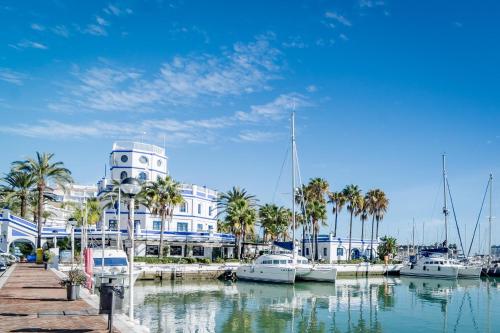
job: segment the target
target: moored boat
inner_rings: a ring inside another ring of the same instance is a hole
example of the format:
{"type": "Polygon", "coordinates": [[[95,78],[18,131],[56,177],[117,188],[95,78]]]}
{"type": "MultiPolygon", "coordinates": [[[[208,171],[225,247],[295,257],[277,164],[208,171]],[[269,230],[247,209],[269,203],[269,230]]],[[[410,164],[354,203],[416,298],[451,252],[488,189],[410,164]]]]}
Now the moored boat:
{"type": "Polygon", "coordinates": [[[295,283],[296,269],[292,255],[282,254],[264,254],[257,258],[255,262],[251,264],[243,264],[237,268],[236,276],[240,279],[266,282],[281,283],[295,283]]]}

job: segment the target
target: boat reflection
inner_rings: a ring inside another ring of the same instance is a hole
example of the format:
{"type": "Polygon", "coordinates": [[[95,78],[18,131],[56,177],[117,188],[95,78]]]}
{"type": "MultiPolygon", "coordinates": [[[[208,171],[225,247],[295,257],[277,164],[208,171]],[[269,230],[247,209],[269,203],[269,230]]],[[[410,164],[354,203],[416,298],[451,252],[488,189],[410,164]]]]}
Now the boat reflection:
{"type": "Polygon", "coordinates": [[[379,332],[403,329],[409,318],[415,318],[410,332],[426,330],[432,332],[488,331],[489,321],[485,321],[484,312],[488,311],[484,302],[481,319],[479,313],[479,289],[497,290],[498,281],[474,280],[434,280],[409,277],[395,278],[380,277],[365,279],[337,279],[336,283],[297,283],[293,285],[283,285],[247,282],[226,283],[218,281],[203,281],[156,283],[139,281],[136,285],[136,311],[140,321],[150,327],[151,332],[379,332]],[[435,311],[436,305],[441,311],[435,311]]]}

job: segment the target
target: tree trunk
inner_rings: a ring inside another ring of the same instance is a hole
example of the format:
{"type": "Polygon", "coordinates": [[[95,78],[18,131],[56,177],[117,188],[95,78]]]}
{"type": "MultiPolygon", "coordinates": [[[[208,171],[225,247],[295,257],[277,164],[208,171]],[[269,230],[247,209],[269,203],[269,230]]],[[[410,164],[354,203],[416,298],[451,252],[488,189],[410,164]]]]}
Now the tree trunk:
{"type": "Polygon", "coordinates": [[[158,258],[162,258],[163,256],[163,246],[164,238],[165,220],[165,214],[162,214],[161,219],[160,235],[159,246],[159,251],[158,258]]]}
{"type": "Polygon", "coordinates": [[[317,261],[319,260],[318,243],[318,234],[317,221],[313,221],[313,231],[314,235],[315,253],[315,260],[317,261]]]}
{"type": "Polygon", "coordinates": [[[351,254],[352,236],[352,221],[353,213],[351,210],[350,215],[350,222],[349,235],[349,239],[348,260],[351,260],[351,254]]]}
{"type": "Polygon", "coordinates": [[[337,235],[337,222],[338,212],[336,207],[335,216],[334,232],[334,237],[338,236],[337,235]]]}
{"type": "Polygon", "coordinates": [[[242,259],[244,254],[244,250],[245,234],[246,234],[245,229],[245,224],[242,224],[242,233],[241,244],[240,255],[240,259],[242,259]]]}
{"type": "Polygon", "coordinates": [[[377,217],[376,223],[377,221],[376,226],[376,237],[378,241],[379,235],[379,220],[377,217]]]}
{"type": "Polygon", "coordinates": [[[21,199],[21,213],[20,211],[21,218],[25,219],[26,215],[27,205],[27,198],[24,196],[22,196],[21,199]]]}
{"type": "Polygon", "coordinates": [[[303,257],[306,257],[305,244],[305,225],[304,223],[302,230],[302,253],[301,253],[303,257]]]}
{"type": "Polygon", "coordinates": [[[373,260],[373,249],[374,231],[374,215],[372,215],[371,230],[371,235],[370,252],[370,260],[373,260]]]}
{"type": "Polygon", "coordinates": [[[41,248],[42,234],[42,226],[43,206],[43,198],[44,186],[45,185],[41,184],[38,187],[38,211],[37,215],[38,231],[37,244],[37,248],[41,248]]]}
{"type": "Polygon", "coordinates": [[[361,241],[363,245],[364,235],[364,225],[365,221],[362,219],[361,221],[362,225],[361,236],[361,241]]]}

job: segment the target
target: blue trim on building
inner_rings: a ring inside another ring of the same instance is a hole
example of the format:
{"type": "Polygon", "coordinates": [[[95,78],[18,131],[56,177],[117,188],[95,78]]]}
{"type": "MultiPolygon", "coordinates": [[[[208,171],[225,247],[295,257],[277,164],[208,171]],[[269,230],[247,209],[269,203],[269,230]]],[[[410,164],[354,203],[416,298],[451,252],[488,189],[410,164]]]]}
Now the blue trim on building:
{"type": "Polygon", "coordinates": [[[150,168],[145,168],[129,166],[114,166],[110,167],[110,170],[117,169],[136,169],[143,170],[160,173],[160,174],[167,175],[167,173],[162,171],[150,168]]]}
{"type": "Polygon", "coordinates": [[[110,152],[110,156],[111,155],[116,152],[117,153],[131,153],[131,152],[144,154],[146,155],[155,156],[165,160],[166,161],[169,159],[165,156],[162,156],[155,153],[143,151],[144,150],[113,150],[110,152]]]}

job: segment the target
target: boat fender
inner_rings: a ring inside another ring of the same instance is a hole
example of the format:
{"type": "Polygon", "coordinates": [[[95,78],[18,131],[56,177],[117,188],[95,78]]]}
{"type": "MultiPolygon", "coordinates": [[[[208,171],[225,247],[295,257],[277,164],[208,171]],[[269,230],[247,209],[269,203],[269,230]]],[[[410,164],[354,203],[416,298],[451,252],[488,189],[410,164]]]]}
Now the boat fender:
{"type": "Polygon", "coordinates": [[[441,267],[439,265],[438,267],[438,271],[441,271],[441,267]]]}
{"type": "Polygon", "coordinates": [[[423,270],[425,271],[426,270],[426,266],[423,266],[423,270]]]}

